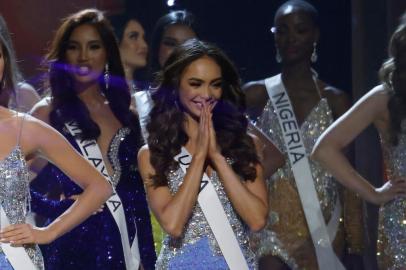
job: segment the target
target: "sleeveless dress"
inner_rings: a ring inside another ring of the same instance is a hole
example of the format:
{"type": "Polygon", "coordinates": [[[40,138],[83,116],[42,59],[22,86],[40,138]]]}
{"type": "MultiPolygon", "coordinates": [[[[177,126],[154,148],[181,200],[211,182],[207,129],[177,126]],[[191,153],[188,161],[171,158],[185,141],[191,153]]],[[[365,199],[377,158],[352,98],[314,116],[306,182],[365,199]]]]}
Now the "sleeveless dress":
{"type": "MultiPolygon", "coordinates": [[[[25,223],[30,202],[29,183],[29,171],[22,151],[19,144],[19,139],[21,134],[24,117],[22,117],[21,124],[16,146],[11,151],[4,159],[0,161],[0,202],[11,225],[12,224],[25,223]]],[[[35,266],[40,270],[44,269],[43,260],[40,250],[37,245],[31,244],[33,245],[24,245],[25,250],[35,266]]],[[[13,270],[13,268],[7,259],[0,245],[0,270],[13,270]]]]}
{"type": "MultiPolygon", "coordinates": [[[[102,212],[91,216],[85,221],[69,232],[49,245],[40,246],[44,256],[46,269],[52,270],[75,269],[86,269],[125,270],[125,263],[120,233],[113,217],[108,208],[104,207],[102,212]]],[[[113,138],[108,149],[108,157],[113,168],[112,183],[116,186],[116,190],[122,201],[126,219],[129,239],[131,244],[137,231],[138,242],[142,264],[145,270],[153,270],[156,259],[153,242],[149,211],[147,204],[145,190],[137,166],[137,154],[140,146],[136,134],[126,127],[119,129],[113,138]]],[[[67,199],[73,195],[82,193],[82,189],[60,170],[52,164],[48,164],[34,180],[31,189],[33,211],[40,215],[48,218],[50,222],[63,212],[74,202],[69,199],[61,200],[53,200],[49,199],[38,191],[48,186],[50,181],[58,182],[58,187],[67,199]]],[[[66,129],[59,130],[80,153],[79,148],[75,140],[66,129]]]]}
{"type": "MultiPolygon", "coordinates": [[[[278,119],[271,102],[269,100],[262,113],[255,122],[255,126],[267,135],[279,150],[285,155],[286,164],[267,180],[269,195],[269,212],[267,225],[261,232],[252,234],[251,241],[259,257],[271,254],[278,257],[292,269],[318,269],[317,259],[298,192],[290,163],[286,153],[286,149],[278,119]]],[[[326,99],[322,98],[305,119],[300,128],[307,155],[310,154],[317,139],[322,133],[333,121],[332,113],[326,99]]],[[[331,218],[339,193],[337,184],[330,174],[315,162],[309,159],[310,166],[316,190],[326,225],[331,218]]],[[[340,223],[333,246],[337,251],[342,249],[344,242],[342,221],[340,223]]]]}
{"type": "MultiPolygon", "coordinates": [[[[196,203],[189,219],[184,228],[183,234],[178,238],[174,238],[168,235],[164,238],[162,248],[156,264],[156,270],[162,270],[170,269],[177,270],[187,269],[200,270],[206,269],[209,270],[218,270],[229,269],[210,227],[198,203],[196,203]]],[[[216,172],[214,170],[210,178],[219,197],[235,235],[250,269],[256,269],[255,255],[249,247],[248,230],[234,209],[226,194],[223,186],[216,172]]],[[[168,176],[168,183],[171,194],[175,194],[183,182],[184,174],[182,169],[179,168],[175,171],[171,171],[168,176]]]]}
{"type": "MultiPolygon", "coordinates": [[[[378,239],[377,247],[378,249],[377,256],[379,268],[382,270],[387,270],[404,269],[406,266],[406,199],[402,198],[398,198],[380,207],[379,216],[378,239]]],[[[394,146],[392,145],[381,136],[381,143],[386,172],[388,179],[396,179],[401,178],[406,179],[406,121],[403,119],[402,126],[402,134],[399,135],[399,140],[398,145],[394,146]]]]}

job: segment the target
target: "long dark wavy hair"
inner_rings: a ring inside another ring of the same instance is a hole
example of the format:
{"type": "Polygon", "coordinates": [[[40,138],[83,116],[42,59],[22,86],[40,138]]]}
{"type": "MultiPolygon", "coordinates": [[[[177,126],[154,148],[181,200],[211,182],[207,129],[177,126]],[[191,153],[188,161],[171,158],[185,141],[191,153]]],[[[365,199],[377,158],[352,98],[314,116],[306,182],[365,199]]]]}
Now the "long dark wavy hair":
{"type": "Polygon", "coordinates": [[[0,14],[0,47],[2,50],[4,62],[4,66],[3,75],[0,81],[0,106],[8,107],[10,96],[15,94],[16,85],[19,73],[16,60],[9,33],[4,20],[0,14]]]}
{"type": "Polygon", "coordinates": [[[406,55],[406,13],[401,17],[401,22],[393,34],[390,41],[388,51],[389,49],[389,57],[382,65],[380,71],[380,78],[385,87],[392,90],[387,106],[390,117],[390,128],[389,132],[390,138],[389,137],[391,143],[396,146],[398,143],[399,136],[402,132],[401,123],[406,117],[406,85],[401,85],[398,75],[399,72],[406,73],[405,66],[399,68],[399,57],[405,59],[406,55]]]}
{"type": "Polygon", "coordinates": [[[117,44],[112,27],[101,11],[94,9],[85,9],[71,15],[64,19],[62,24],[57,31],[54,38],[49,52],[46,57],[49,70],[49,85],[51,89],[52,110],[50,114],[50,121],[53,126],[61,129],[67,121],[76,121],[83,132],[82,139],[95,139],[99,137],[100,133],[100,128],[92,119],[86,106],[79,98],[74,88],[74,79],[69,71],[69,66],[66,60],[66,52],[69,44],[69,40],[72,33],[77,27],[85,24],[93,26],[100,36],[107,55],[107,61],[109,68],[109,82],[107,87],[102,73],[98,80],[101,93],[105,96],[114,115],[123,125],[129,127],[138,134],[140,134],[139,124],[135,114],[130,111],[130,106],[131,98],[128,86],[125,80],[124,73],[117,44]]]}
{"type": "Polygon", "coordinates": [[[188,27],[194,31],[199,38],[199,27],[196,22],[194,15],[188,11],[184,10],[176,10],[168,13],[160,18],[157,22],[153,30],[149,46],[150,49],[148,65],[148,69],[149,79],[154,82],[157,74],[162,68],[159,63],[159,50],[160,46],[164,33],[169,26],[176,25],[183,25],[188,27]]]}
{"type": "Polygon", "coordinates": [[[150,119],[147,125],[147,130],[149,134],[148,141],[150,153],[150,161],[156,172],[152,177],[154,186],[164,186],[168,184],[167,176],[169,172],[177,167],[174,157],[188,141],[188,137],[184,130],[185,114],[179,99],[179,87],[183,71],[193,62],[199,58],[207,56],[214,60],[221,67],[222,79],[222,95],[213,110],[213,124],[216,134],[216,138],[223,155],[233,161],[232,166],[235,172],[245,180],[255,180],[256,176],[255,164],[259,162],[252,139],[247,133],[247,119],[244,114],[245,110],[245,96],[240,86],[240,80],[237,70],[225,54],[217,46],[194,39],[186,42],[175,50],[167,60],[160,75],[160,85],[152,95],[154,105],[150,113],[150,119]]]}

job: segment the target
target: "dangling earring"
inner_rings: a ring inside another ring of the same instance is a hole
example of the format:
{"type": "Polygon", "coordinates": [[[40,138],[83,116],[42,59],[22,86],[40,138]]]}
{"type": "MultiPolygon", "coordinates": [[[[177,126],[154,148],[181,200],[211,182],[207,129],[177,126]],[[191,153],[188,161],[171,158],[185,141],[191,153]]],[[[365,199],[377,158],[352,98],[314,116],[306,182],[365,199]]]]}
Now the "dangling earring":
{"type": "Polygon", "coordinates": [[[109,87],[110,74],[109,73],[109,66],[107,62],[105,66],[104,76],[105,88],[108,89],[109,87]]]}
{"type": "Polygon", "coordinates": [[[0,90],[6,89],[5,88],[6,81],[4,78],[2,79],[0,85],[1,83],[1,86],[0,90]]]}
{"type": "Polygon", "coordinates": [[[276,54],[275,58],[277,63],[281,63],[282,61],[282,57],[281,56],[278,48],[276,48],[276,54]]]}
{"type": "Polygon", "coordinates": [[[317,48],[317,44],[315,41],[313,44],[313,51],[310,59],[312,63],[315,63],[316,62],[318,58],[317,51],[316,46],[317,48]]]}

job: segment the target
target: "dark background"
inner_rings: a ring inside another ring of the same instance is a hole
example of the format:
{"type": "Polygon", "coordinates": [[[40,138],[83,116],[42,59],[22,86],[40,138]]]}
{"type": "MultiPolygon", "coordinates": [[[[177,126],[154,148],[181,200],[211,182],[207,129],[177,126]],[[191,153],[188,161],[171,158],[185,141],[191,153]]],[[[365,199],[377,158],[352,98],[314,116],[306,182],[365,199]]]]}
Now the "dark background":
{"type": "MultiPolygon", "coordinates": [[[[140,1],[128,0],[126,4],[126,9],[135,13],[144,21],[145,27],[149,33],[157,18],[172,9],[185,9],[191,11],[195,16],[198,23],[202,39],[213,42],[222,48],[236,64],[244,81],[258,80],[279,72],[279,67],[275,60],[275,51],[273,43],[273,37],[269,30],[272,25],[275,11],[284,1],[278,0],[248,1],[250,0],[230,1],[208,0],[197,1],[193,0],[180,0],[175,2],[175,7],[170,8],[166,5],[166,1],[140,1]]],[[[315,0],[310,2],[319,10],[321,35],[318,49],[319,61],[314,65],[321,78],[331,84],[350,93],[351,85],[351,2],[344,0],[315,0]]]]}

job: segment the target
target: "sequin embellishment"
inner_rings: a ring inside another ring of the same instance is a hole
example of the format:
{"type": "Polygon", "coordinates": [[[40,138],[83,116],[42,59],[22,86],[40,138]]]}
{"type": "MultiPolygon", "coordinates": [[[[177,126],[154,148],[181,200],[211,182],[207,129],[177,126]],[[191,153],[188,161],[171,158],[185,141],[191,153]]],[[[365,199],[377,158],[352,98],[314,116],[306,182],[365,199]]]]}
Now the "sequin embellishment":
{"type": "MultiPolygon", "coordinates": [[[[24,223],[25,222],[30,203],[29,182],[29,174],[26,162],[19,146],[17,145],[4,160],[0,161],[0,198],[1,204],[9,220],[10,224],[24,223]]],[[[24,245],[25,249],[28,255],[36,267],[41,270],[44,269],[43,262],[43,258],[38,246],[36,245],[24,245]]],[[[1,247],[0,248],[0,252],[2,252],[1,247]]]]}

